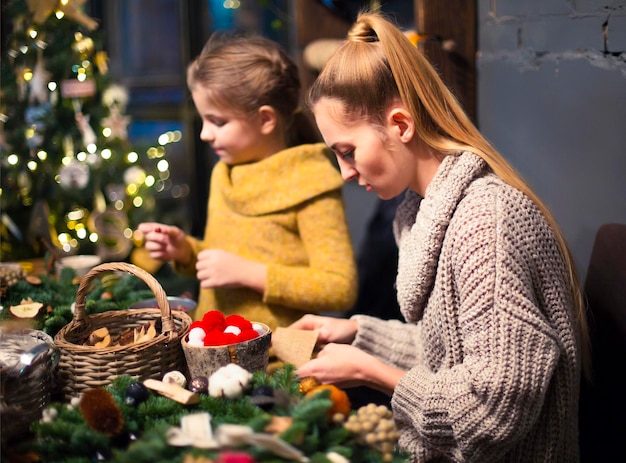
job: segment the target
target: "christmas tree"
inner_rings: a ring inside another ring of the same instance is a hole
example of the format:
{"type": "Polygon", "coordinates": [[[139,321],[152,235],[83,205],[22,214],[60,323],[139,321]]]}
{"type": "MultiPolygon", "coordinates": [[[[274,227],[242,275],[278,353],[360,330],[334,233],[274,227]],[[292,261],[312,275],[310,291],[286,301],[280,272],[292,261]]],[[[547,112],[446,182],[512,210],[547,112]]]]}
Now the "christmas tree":
{"type": "Polygon", "coordinates": [[[132,232],[140,221],[153,218],[155,208],[154,191],[168,179],[166,144],[180,140],[180,134],[172,132],[164,134],[153,147],[132,145],[128,137],[130,118],[126,113],[129,96],[125,88],[113,82],[108,70],[108,59],[98,22],[83,10],[84,0],[12,0],[2,4],[3,22],[10,26],[3,34],[1,69],[0,118],[0,212],[1,216],[0,261],[29,259],[49,255],[98,254],[106,261],[127,259],[138,237],[132,232]]]}

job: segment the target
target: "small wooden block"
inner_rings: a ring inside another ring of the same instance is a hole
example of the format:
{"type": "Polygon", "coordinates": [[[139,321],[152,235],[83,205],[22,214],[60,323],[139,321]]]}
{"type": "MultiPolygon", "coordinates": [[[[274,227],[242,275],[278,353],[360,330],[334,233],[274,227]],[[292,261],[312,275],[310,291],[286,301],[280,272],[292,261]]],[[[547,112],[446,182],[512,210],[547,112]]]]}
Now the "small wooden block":
{"type": "Polygon", "coordinates": [[[146,379],[143,383],[146,387],[157,392],[162,395],[182,404],[186,405],[199,403],[200,399],[199,395],[184,388],[174,383],[167,383],[152,379],[146,379]]]}

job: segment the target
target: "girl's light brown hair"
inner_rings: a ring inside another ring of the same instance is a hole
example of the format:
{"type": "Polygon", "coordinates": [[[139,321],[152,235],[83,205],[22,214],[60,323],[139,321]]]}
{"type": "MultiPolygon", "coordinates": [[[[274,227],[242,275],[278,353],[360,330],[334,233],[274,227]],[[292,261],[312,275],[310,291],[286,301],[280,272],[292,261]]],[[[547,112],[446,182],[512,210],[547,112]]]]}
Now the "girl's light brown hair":
{"type": "Polygon", "coordinates": [[[395,25],[380,13],[362,12],[348,33],[348,38],[329,60],[310,90],[308,100],[311,107],[323,97],[339,100],[343,105],[346,117],[364,120],[375,126],[382,124],[388,107],[399,98],[410,112],[416,123],[416,133],[431,147],[447,155],[455,155],[463,151],[471,151],[484,159],[494,173],[532,199],[544,215],[554,231],[568,269],[577,319],[581,334],[583,367],[586,374],[590,375],[590,348],[585,305],[574,261],[565,239],[550,211],[523,179],[494,147],[480,133],[432,66],[423,55],[395,25]]]}
{"type": "Polygon", "coordinates": [[[230,34],[216,33],[208,40],[199,56],[190,63],[187,69],[187,85],[191,91],[199,87],[207,90],[207,96],[216,104],[242,114],[252,114],[265,104],[273,107],[279,115],[279,126],[283,130],[288,146],[305,143],[311,143],[320,141],[319,133],[312,122],[301,110],[301,86],[297,66],[278,43],[261,36],[246,36],[230,34]]]}

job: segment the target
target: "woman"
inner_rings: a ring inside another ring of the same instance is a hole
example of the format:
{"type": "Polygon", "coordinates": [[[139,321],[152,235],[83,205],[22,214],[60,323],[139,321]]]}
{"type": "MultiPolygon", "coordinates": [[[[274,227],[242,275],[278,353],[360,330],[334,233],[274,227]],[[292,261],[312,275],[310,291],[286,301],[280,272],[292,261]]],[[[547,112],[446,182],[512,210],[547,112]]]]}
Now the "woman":
{"type": "Polygon", "coordinates": [[[323,347],[318,356],[298,369],[298,375],[345,387],[365,385],[390,394],[394,418],[401,433],[398,445],[410,454],[412,461],[544,462],[574,462],[578,460],[577,407],[580,372],[586,337],[584,310],[574,265],[563,237],[549,211],[499,153],[480,134],[428,62],[398,28],[378,14],[360,14],[344,43],[328,62],[310,91],[310,103],[323,138],[336,154],[344,180],[354,180],[383,199],[391,198],[407,190],[395,216],[394,231],[399,247],[397,295],[406,323],[358,315],[342,320],[307,314],[291,326],[300,329],[319,329],[318,343],[323,347]]]}

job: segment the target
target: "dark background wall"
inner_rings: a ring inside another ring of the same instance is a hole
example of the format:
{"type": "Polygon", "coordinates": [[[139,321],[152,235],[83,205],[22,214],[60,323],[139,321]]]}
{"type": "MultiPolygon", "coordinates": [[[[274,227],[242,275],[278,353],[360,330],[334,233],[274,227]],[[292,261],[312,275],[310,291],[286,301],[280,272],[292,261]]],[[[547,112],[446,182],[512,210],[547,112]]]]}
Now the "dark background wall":
{"type": "Polygon", "coordinates": [[[582,277],[586,271],[595,233],[601,224],[611,222],[626,223],[626,2],[612,0],[479,0],[478,5],[478,45],[477,64],[478,86],[478,122],[483,132],[510,160],[548,204],[564,231],[571,246],[582,277]]]}

